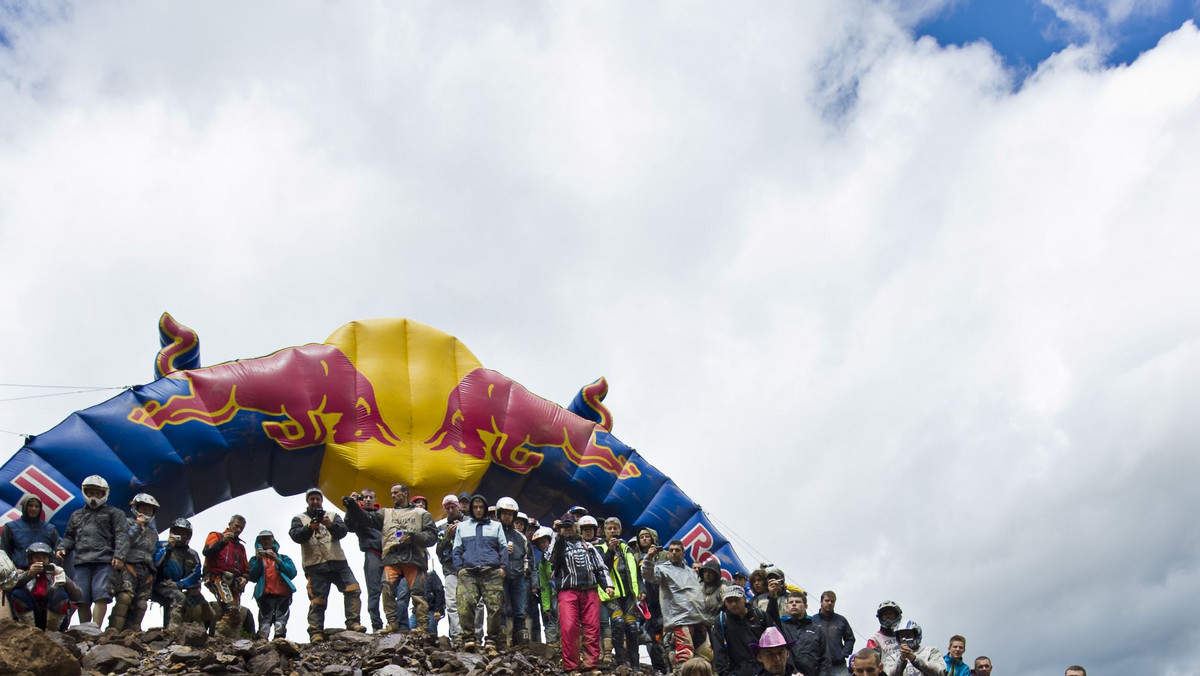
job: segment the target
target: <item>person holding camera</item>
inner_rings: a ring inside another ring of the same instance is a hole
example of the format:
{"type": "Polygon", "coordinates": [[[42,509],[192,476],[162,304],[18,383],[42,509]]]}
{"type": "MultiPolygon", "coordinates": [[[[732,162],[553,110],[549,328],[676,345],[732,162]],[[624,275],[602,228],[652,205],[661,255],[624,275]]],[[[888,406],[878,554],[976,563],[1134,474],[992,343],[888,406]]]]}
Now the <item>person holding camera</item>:
{"type": "MultiPolygon", "coordinates": [[[[378,633],[383,629],[384,624],[380,609],[380,602],[383,584],[382,543],[382,532],[368,524],[353,521],[347,512],[347,527],[357,536],[364,561],[363,569],[367,593],[367,611],[372,631],[378,633]]],[[[365,513],[377,512],[382,507],[376,500],[376,494],[373,488],[365,487],[361,491],[350,496],[365,513]]],[[[405,608],[400,619],[407,620],[407,608],[405,608]]]]}
{"type": "Polygon", "coordinates": [[[20,575],[15,579],[10,598],[18,620],[22,623],[45,630],[61,630],[73,604],[82,600],[82,593],[61,567],[52,562],[53,552],[48,544],[39,542],[30,545],[23,554],[28,562],[28,568],[20,571],[20,575]]]}
{"type": "Polygon", "coordinates": [[[295,586],[291,581],[297,574],[295,565],[291,558],[284,554],[279,554],[279,547],[271,531],[265,530],[258,534],[255,543],[256,554],[250,561],[249,580],[255,582],[254,596],[259,609],[257,638],[265,640],[269,638],[273,627],[276,638],[285,638],[295,586]]]}
{"type": "Polygon", "coordinates": [[[307,510],[292,519],[289,534],[292,540],[301,546],[302,566],[309,583],[310,606],[307,618],[310,643],[324,641],[324,619],[331,586],[335,586],[344,596],[345,624],[348,631],[366,632],[366,627],[360,623],[361,609],[361,589],[348,564],[340,542],[348,533],[348,529],[340,515],[329,515],[324,509],[324,496],[318,488],[310,488],[305,495],[307,510]]]}
{"type": "Polygon", "coordinates": [[[127,532],[129,544],[123,566],[114,569],[110,577],[110,588],[114,601],[109,620],[109,630],[121,631],[127,629],[140,632],[142,620],[147,609],[155,578],[154,556],[158,542],[158,530],[154,518],[159,506],[158,500],[146,493],[138,493],[131,501],[127,532]]]}
{"type": "Polygon", "coordinates": [[[427,548],[437,543],[437,533],[432,516],[424,509],[410,504],[408,486],[397,483],[391,487],[392,508],[383,508],[369,513],[360,507],[357,495],[345,496],[342,501],[347,510],[347,518],[355,525],[364,524],[382,531],[383,601],[384,613],[388,622],[385,632],[403,632],[408,630],[407,622],[401,624],[398,612],[401,607],[406,608],[411,599],[417,624],[414,633],[427,635],[431,607],[425,597],[427,584],[426,575],[428,563],[427,548]]]}
{"type": "Polygon", "coordinates": [[[159,541],[154,560],[157,573],[152,599],[162,603],[168,610],[166,626],[177,630],[185,621],[210,622],[216,619],[210,605],[204,600],[201,590],[202,567],[199,553],[188,545],[194,529],[186,518],[178,518],[170,525],[167,541],[159,541]]]}
{"type": "Polygon", "coordinates": [[[897,651],[888,651],[883,654],[883,673],[889,676],[946,676],[946,664],[939,650],[933,646],[922,647],[922,630],[919,624],[909,619],[895,629],[895,636],[899,646],[897,651]]]}
{"type": "Polygon", "coordinates": [[[239,537],[247,523],[243,516],[235,514],[231,518],[225,530],[220,532],[209,532],[202,552],[205,559],[205,585],[216,599],[216,607],[220,612],[219,633],[228,636],[236,636],[242,625],[242,611],[240,600],[246,585],[249,569],[247,556],[243,541],[239,537]]]}
{"type": "Polygon", "coordinates": [[[458,571],[454,565],[452,552],[455,534],[459,523],[466,517],[461,512],[459,498],[451,493],[443,498],[442,505],[446,515],[439,531],[435,552],[442,565],[444,580],[444,596],[449,637],[452,641],[460,639],[460,630],[457,605],[458,571]]]}

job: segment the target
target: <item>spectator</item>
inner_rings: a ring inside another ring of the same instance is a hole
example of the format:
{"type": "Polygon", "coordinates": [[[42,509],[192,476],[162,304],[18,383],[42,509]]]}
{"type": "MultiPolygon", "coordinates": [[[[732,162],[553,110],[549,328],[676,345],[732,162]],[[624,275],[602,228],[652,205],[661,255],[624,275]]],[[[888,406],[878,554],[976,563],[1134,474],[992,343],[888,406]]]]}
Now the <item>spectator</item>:
{"type": "Polygon", "coordinates": [[[497,501],[496,511],[507,542],[508,557],[503,582],[503,587],[512,629],[510,640],[512,646],[523,645],[529,642],[529,634],[526,625],[527,600],[530,594],[528,583],[528,572],[532,567],[529,543],[521,531],[515,527],[515,520],[519,510],[517,502],[509,497],[504,497],[497,501]]]}
{"type": "MultiPolygon", "coordinates": [[[[668,673],[665,651],[663,644],[664,633],[662,609],[658,585],[647,581],[642,573],[642,566],[650,549],[658,546],[658,536],[654,529],[644,527],[639,530],[636,538],[632,540],[635,559],[638,565],[639,585],[641,590],[640,599],[644,604],[649,617],[645,619],[644,628],[648,641],[648,651],[652,666],[659,673],[668,673]]],[[[666,554],[661,552],[657,556],[662,557],[666,554]]]]}
{"type": "Polygon", "coordinates": [[[673,664],[678,667],[692,658],[696,645],[704,640],[704,628],[703,599],[699,581],[694,572],[684,564],[684,548],[681,540],[673,540],[668,543],[666,561],[657,558],[658,546],[651,546],[647,551],[641,565],[642,574],[647,583],[658,586],[665,634],[673,647],[673,664]]]}
{"type": "Polygon", "coordinates": [[[726,587],[723,597],[724,608],[720,611],[710,630],[710,640],[714,656],[714,667],[719,676],[751,676],[759,670],[750,646],[757,641],[765,629],[772,624],[765,612],[747,604],[744,590],[732,585],[726,587]]]}
{"type": "MultiPolygon", "coordinates": [[[[364,556],[363,570],[367,592],[367,612],[373,632],[380,632],[384,625],[380,609],[383,573],[381,531],[365,522],[359,523],[352,523],[348,521],[347,525],[355,534],[359,542],[359,547],[364,556]]],[[[364,487],[359,494],[358,504],[363,511],[369,513],[378,511],[381,507],[376,500],[376,494],[373,488],[364,487]]],[[[407,607],[403,611],[407,615],[407,607]]]]}
{"type": "Polygon", "coordinates": [[[82,593],[78,605],[79,621],[85,623],[95,619],[98,626],[102,622],[112,596],[109,587],[110,572],[123,566],[128,546],[127,519],[121,510],[105,504],[109,494],[108,482],[97,474],[83,479],[81,486],[86,505],[70,515],[63,538],[59,541],[56,557],[60,563],[73,552],[74,573],[72,579],[82,593]]]}
{"type": "Polygon", "coordinates": [[[110,578],[110,588],[115,600],[109,620],[109,629],[120,631],[127,629],[140,633],[142,620],[146,612],[155,580],[154,556],[157,548],[157,526],[153,518],[159,507],[158,501],[147,493],[138,493],[131,502],[131,518],[128,522],[128,547],[123,566],[115,568],[110,578]]]}
{"type": "Polygon", "coordinates": [[[191,523],[185,518],[175,519],[169,528],[167,542],[160,541],[155,554],[156,580],[153,598],[161,603],[168,614],[164,625],[169,628],[178,628],[186,621],[210,623],[216,619],[211,606],[204,600],[201,590],[202,568],[199,553],[188,545],[193,532],[191,523]]]}
{"type": "Polygon", "coordinates": [[[934,646],[921,647],[922,631],[920,625],[909,619],[896,629],[895,634],[899,648],[895,653],[883,653],[883,670],[891,676],[944,676],[946,672],[944,658],[934,646]]]}
{"type": "Polygon", "coordinates": [[[502,638],[499,612],[503,596],[504,571],[508,561],[507,543],[502,526],[488,517],[486,498],[480,494],[470,498],[469,518],[460,523],[454,534],[453,547],[453,564],[458,572],[457,599],[462,646],[465,650],[473,650],[475,646],[476,607],[482,599],[487,611],[487,640],[484,651],[491,656],[498,654],[496,647],[502,638]]]}
{"type": "Polygon", "coordinates": [[[25,570],[29,568],[29,563],[26,557],[26,551],[29,545],[39,542],[47,544],[53,551],[59,542],[59,534],[56,528],[45,519],[42,501],[36,496],[30,494],[25,496],[17,503],[21,515],[18,519],[7,522],[0,531],[0,547],[8,556],[17,569],[25,570]]]}
{"type": "Polygon", "coordinates": [[[701,588],[705,601],[704,609],[706,617],[706,621],[710,624],[715,621],[724,606],[724,598],[723,593],[726,586],[721,577],[721,568],[719,560],[715,557],[710,557],[695,567],[701,581],[701,588]]]}
{"type": "Polygon", "coordinates": [[[950,638],[947,653],[944,658],[946,665],[946,672],[948,676],[970,676],[972,672],[970,667],[965,664],[962,658],[965,651],[966,643],[965,638],[960,635],[955,635],[950,638]]]}
{"type": "MultiPolygon", "coordinates": [[[[445,613],[445,589],[441,579],[434,570],[428,570],[425,576],[426,583],[425,598],[429,605],[429,618],[426,630],[430,636],[437,636],[437,624],[445,613]]],[[[410,629],[416,629],[417,625],[416,615],[410,616],[409,625],[410,629]]]]}
{"type": "Polygon", "coordinates": [[[310,606],[307,618],[310,643],[325,641],[324,620],[331,586],[335,586],[343,594],[346,629],[363,633],[367,630],[359,621],[361,614],[361,590],[348,565],[339,541],[348,534],[348,529],[340,515],[331,516],[325,511],[323,494],[316,488],[310,488],[305,495],[307,511],[293,517],[289,531],[290,538],[301,546],[302,564],[308,583],[310,606]]]}
{"type": "Polygon", "coordinates": [[[227,637],[236,635],[242,625],[242,610],[240,601],[247,582],[249,567],[247,554],[240,536],[247,524],[243,516],[235,514],[231,518],[225,530],[221,532],[212,532],[207,536],[203,550],[205,585],[216,600],[216,608],[219,612],[218,631],[227,637]]]}
{"type": "Polygon", "coordinates": [[[431,515],[424,509],[410,504],[408,486],[398,483],[392,486],[390,492],[394,507],[368,512],[362,510],[355,495],[343,498],[342,502],[352,523],[365,523],[381,531],[383,546],[381,561],[383,565],[383,607],[388,623],[385,632],[409,631],[407,621],[401,622],[401,610],[406,609],[411,599],[417,623],[415,633],[427,635],[430,613],[429,604],[425,597],[428,560],[427,548],[436,544],[437,532],[431,515]]]}
{"type": "Polygon", "coordinates": [[[553,585],[553,572],[548,557],[549,549],[554,533],[549,527],[542,527],[536,531],[532,542],[533,546],[536,585],[534,592],[541,618],[541,623],[545,633],[545,642],[554,649],[559,648],[558,602],[556,592],[553,585]]]}
{"type": "Polygon", "coordinates": [[[881,676],[882,672],[882,667],[880,655],[877,649],[871,648],[864,648],[853,655],[850,664],[851,673],[855,676],[881,676]]]}
{"type": "Polygon", "coordinates": [[[878,607],[876,616],[879,622],[879,630],[867,642],[866,647],[878,650],[883,658],[899,650],[899,645],[895,636],[895,629],[900,623],[902,611],[898,604],[891,600],[882,602],[878,607]]]}
{"type": "Polygon", "coordinates": [[[620,537],[622,528],[621,521],[614,516],[605,520],[604,528],[606,540],[599,545],[602,559],[609,570],[614,592],[611,596],[600,590],[600,600],[603,606],[603,612],[608,616],[611,636],[604,648],[606,652],[615,650],[617,664],[637,668],[639,660],[638,647],[639,629],[637,624],[636,605],[639,599],[638,567],[631,549],[620,537]]]}
{"type": "Polygon", "coordinates": [[[748,581],[750,588],[750,603],[765,611],[770,597],[768,593],[768,587],[764,568],[759,568],[752,571],[749,576],[748,581]]]}
{"type": "Polygon", "coordinates": [[[452,553],[455,533],[459,522],[464,518],[457,497],[450,493],[443,498],[442,505],[447,517],[438,533],[438,541],[434,551],[443,565],[446,616],[448,620],[448,632],[452,642],[460,638],[460,628],[458,615],[457,596],[458,581],[457,570],[454,566],[452,553]]]}
{"type": "MultiPolygon", "coordinates": [[[[751,649],[757,660],[759,667],[755,672],[760,676],[790,676],[795,673],[794,665],[789,659],[790,649],[793,645],[792,641],[786,639],[777,627],[767,627],[757,642],[751,644],[751,649]]],[[[742,592],[744,599],[744,588],[742,592]]]]}
{"type": "Polygon", "coordinates": [[[428,501],[426,497],[421,495],[418,495],[413,497],[410,501],[412,505],[421,509],[428,511],[428,501]]]}
{"type": "Polygon", "coordinates": [[[279,553],[279,547],[272,531],[264,530],[258,534],[255,543],[255,555],[249,562],[249,580],[255,582],[254,596],[259,610],[257,639],[268,640],[273,627],[275,638],[285,638],[295,586],[292,582],[298,572],[290,556],[279,553]]]}
{"type": "Polygon", "coordinates": [[[679,676],[715,676],[710,662],[706,659],[699,657],[694,657],[681,666],[679,672],[679,676]]]}
{"type": "Polygon", "coordinates": [[[803,591],[789,592],[785,599],[786,614],[779,619],[779,626],[784,636],[789,640],[792,663],[798,672],[807,676],[828,676],[832,673],[830,660],[824,632],[807,614],[807,596],[803,591]]]}
{"type": "Polygon", "coordinates": [[[990,676],[992,672],[992,664],[990,658],[986,656],[980,656],[975,659],[974,664],[973,676],[990,676]]]}
{"type": "Polygon", "coordinates": [[[811,617],[814,623],[823,630],[833,670],[839,673],[846,671],[847,661],[854,652],[855,635],[847,619],[843,616],[834,612],[837,598],[833,591],[827,590],[822,593],[819,613],[811,617]]]}
{"type": "Polygon", "coordinates": [[[607,595],[612,596],[614,592],[608,570],[595,546],[577,534],[574,519],[567,514],[560,522],[560,529],[550,554],[550,560],[558,593],[562,663],[564,672],[575,671],[581,667],[595,676],[601,673],[595,669],[600,661],[600,603],[597,588],[602,587],[607,595]],[[577,652],[576,645],[581,646],[582,660],[577,652]]]}
{"type": "Polygon", "coordinates": [[[1087,676],[1086,670],[1083,666],[1074,665],[1067,668],[1065,672],[1065,676],[1087,676]]]}
{"type": "Polygon", "coordinates": [[[19,622],[45,630],[61,631],[70,612],[72,602],[78,602],[82,597],[80,590],[67,576],[63,568],[52,563],[53,552],[48,544],[41,542],[34,542],[27,547],[23,557],[28,562],[28,568],[20,571],[18,575],[12,577],[10,567],[11,598],[13,609],[19,622]]]}

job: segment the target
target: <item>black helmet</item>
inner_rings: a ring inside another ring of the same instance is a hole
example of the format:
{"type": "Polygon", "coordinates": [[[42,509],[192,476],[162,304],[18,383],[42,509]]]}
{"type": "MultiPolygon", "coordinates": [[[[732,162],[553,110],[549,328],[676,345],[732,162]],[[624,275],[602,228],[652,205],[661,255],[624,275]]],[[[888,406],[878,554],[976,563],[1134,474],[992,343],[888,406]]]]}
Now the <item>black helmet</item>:
{"type": "Polygon", "coordinates": [[[178,518],[171,523],[170,528],[184,530],[191,534],[193,530],[191,523],[185,518],[178,518]]]}
{"type": "Polygon", "coordinates": [[[702,570],[711,570],[717,573],[718,577],[720,577],[721,567],[720,562],[717,558],[713,557],[703,561],[701,565],[702,570]]]}
{"type": "Polygon", "coordinates": [[[53,552],[51,548],[47,543],[41,542],[36,542],[29,545],[26,549],[26,556],[36,553],[39,553],[49,555],[53,555],[53,552]]]}

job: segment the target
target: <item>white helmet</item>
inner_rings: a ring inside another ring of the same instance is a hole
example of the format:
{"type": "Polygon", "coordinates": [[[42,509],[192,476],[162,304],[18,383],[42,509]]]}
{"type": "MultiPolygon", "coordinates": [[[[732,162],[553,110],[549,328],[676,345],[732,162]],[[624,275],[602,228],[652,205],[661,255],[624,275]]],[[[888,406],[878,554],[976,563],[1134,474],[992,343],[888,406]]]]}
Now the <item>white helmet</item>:
{"type": "Polygon", "coordinates": [[[577,525],[580,529],[585,526],[590,526],[594,528],[598,528],[597,522],[595,518],[589,515],[585,515],[578,520],[577,525]]]}
{"type": "Polygon", "coordinates": [[[458,496],[451,494],[447,494],[443,499],[441,504],[444,506],[451,503],[458,505],[460,502],[458,496]]]}
{"type": "Polygon", "coordinates": [[[160,506],[158,502],[154,497],[147,493],[138,493],[131,501],[130,505],[135,508],[139,504],[149,505],[157,512],[160,506]]]}
{"type": "Polygon", "coordinates": [[[515,519],[516,520],[524,521],[527,525],[529,522],[529,517],[523,512],[517,512],[515,519]]]}
{"type": "Polygon", "coordinates": [[[548,538],[553,538],[554,532],[551,528],[543,526],[538,529],[531,540],[535,542],[543,537],[548,538]]]}
{"type": "Polygon", "coordinates": [[[109,492],[109,486],[106,480],[102,477],[98,475],[92,475],[85,478],[81,484],[81,488],[84,489],[89,486],[99,488],[103,491],[103,495],[98,498],[94,498],[83,496],[88,507],[95,509],[105,504],[107,500],[109,492]]]}
{"type": "Polygon", "coordinates": [[[496,502],[496,510],[504,510],[511,511],[515,513],[519,511],[518,503],[512,497],[502,497],[496,502]]]}

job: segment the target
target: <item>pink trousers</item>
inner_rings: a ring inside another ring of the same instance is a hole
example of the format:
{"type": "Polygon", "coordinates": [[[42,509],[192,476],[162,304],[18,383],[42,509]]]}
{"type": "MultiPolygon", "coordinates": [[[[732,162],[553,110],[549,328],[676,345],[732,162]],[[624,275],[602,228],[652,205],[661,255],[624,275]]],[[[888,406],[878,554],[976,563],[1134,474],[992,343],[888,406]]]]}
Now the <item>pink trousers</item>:
{"type": "Polygon", "coordinates": [[[576,653],[576,644],[580,645],[583,656],[583,669],[594,669],[600,660],[600,605],[598,592],[595,588],[586,590],[562,590],[558,592],[560,636],[562,651],[562,666],[564,673],[580,669],[579,657],[576,653]],[[582,644],[578,643],[582,626],[582,644]]]}

